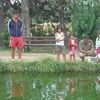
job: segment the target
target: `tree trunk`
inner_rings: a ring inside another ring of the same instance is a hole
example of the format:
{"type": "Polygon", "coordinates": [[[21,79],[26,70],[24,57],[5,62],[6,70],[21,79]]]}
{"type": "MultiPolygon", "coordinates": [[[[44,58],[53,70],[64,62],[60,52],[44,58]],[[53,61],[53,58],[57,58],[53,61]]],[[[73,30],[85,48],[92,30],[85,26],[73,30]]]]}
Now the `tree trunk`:
{"type": "Polygon", "coordinates": [[[59,17],[60,24],[64,31],[65,28],[64,21],[64,2],[63,4],[64,0],[62,0],[60,4],[59,17]]]}
{"type": "Polygon", "coordinates": [[[0,31],[1,33],[4,25],[4,16],[3,11],[0,11],[0,31]]]}
{"type": "Polygon", "coordinates": [[[5,21],[4,16],[4,12],[2,8],[0,11],[0,48],[2,45],[2,34],[1,33],[3,30],[4,25],[5,21]]]}
{"type": "Polygon", "coordinates": [[[30,36],[30,32],[29,25],[30,27],[29,22],[29,6],[28,8],[29,4],[28,6],[28,0],[22,0],[22,13],[23,27],[23,36],[30,36]]]}

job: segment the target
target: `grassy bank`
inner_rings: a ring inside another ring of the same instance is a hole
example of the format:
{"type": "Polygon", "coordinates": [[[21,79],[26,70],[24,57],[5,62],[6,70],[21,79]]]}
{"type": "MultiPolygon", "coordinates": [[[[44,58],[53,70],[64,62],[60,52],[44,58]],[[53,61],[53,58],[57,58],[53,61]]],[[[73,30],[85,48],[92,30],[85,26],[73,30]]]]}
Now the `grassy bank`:
{"type": "Polygon", "coordinates": [[[56,60],[49,58],[48,59],[40,60],[42,61],[27,62],[0,62],[0,72],[34,72],[32,73],[37,72],[48,72],[46,73],[52,72],[56,73],[57,72],[100,72],[100,64],[98,63],[96,64],[84,62],[67,62],[65,63],[61,62],[57,62],[56,60]]]}

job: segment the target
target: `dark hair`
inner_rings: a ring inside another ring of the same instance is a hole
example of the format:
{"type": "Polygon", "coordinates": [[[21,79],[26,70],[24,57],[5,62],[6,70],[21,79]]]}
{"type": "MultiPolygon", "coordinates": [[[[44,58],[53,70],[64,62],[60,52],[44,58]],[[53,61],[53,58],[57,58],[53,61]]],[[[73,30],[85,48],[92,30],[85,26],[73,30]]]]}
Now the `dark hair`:
{"type": "Polygon", "coordinates": [[[84,39],[89,39],[90,38],[87,34],[86,36],[85,34],[84,39]]]}
{"type": "Polygon", "coordinates": [[[63,29],[59,24],[56,29],[58,32],[58,29],[62,29],[60,30],[63,31],[63,29]]]}
{"type": "Polygon", "coordinates": [[[71,32],[69,36],[74,36],[73,32],[72,34],[71,32]]]}
{"type": "Polygon", "coordinates": [[[20,14],[20,12],[18,10],[14,10],[12,14],[20,14]]]}
{"type": "Polygon", "coordinates": [[[100,32],[98,32],[97,35],[100,34],[100,32]]]}

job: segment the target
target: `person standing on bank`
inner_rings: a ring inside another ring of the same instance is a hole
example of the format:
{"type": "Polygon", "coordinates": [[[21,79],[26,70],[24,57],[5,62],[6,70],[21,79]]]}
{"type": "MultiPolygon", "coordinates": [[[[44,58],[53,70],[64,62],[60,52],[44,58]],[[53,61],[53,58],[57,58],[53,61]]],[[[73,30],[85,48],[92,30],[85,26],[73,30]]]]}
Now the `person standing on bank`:
{"type": "Polygon", "coordinates": [[[97,61],[100,62],[100,31],[97,35],[95,47],[96,47],[96,49],[97,61]]]}
{"type": "Polygon", "coordinates": [[[66,61],[66,56],[64,42],[65,39],[64,32],[62,32],[62,28],[59,26],[58,25],[55,36],[56,46],[57,59],[59,62],[60,58],[60,54],[61,56],[62,54],[64,61],[66,61]]]}
{"type": "Polygon", "coordinates": [[[68,45],[69,53],[69,57],[70,61],[75,61],[75,56],[77,44],[76,40],[73,34],[70,34],[68,41],[68,45]]]}
{"type": "Polygon", "coordinates": [[[23,42],[22,31],[23,29],[22,28],[23,26],[21,18],[20,20],[20,15],[19,11],[15,10],[14,9],[12,16],[12,17],[13,18],[9,19],[8,24],[8,30],[10,37],[9,45],[11,48],[11,55],[12,61],[14,61],[15,55],[15,50],[17,46],[18,52],[18,61],[21,61],[21,55],[23,46],[23,42]]]}

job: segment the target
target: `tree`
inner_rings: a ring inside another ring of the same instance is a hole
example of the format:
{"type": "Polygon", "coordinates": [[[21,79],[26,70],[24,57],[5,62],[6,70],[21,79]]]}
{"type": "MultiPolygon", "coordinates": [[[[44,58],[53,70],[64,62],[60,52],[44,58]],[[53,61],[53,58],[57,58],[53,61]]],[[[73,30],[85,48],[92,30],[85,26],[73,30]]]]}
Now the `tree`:
{"type": "MultiPolygon", "coordinates": [[[[98,0],[94,1],[96,0],[75,0],[73,1],[72,1],[69,7],[71,12],[71,21],[72,25],[73,33],[75,33],[76,36],[80,37],[85,34],[87,34],[91,36],[93,39],[94,37],[94,33],[96,37],[96,34],[93,32],[97,29],[95,27],[97,23],[96,21],[98,18],[97,12],[100,10],[98,9],[97,10],[96,12],[97,4],[99,4],[100,5],[100,3],[97,2],[99,1],[98,0]]],[[[100,26],[99,27],[100,29],[100,26]]]]}
{"type": "Polygon", "coordinates": [[[64,25],[66,17],[66,12],[65,11],[67,0],[30,0],[29,3],[29,9],[31,18],[35,19],[37,19],[33,21],[36,21],[38,23],[43,23],[41,22],[48,21],[46,22],[51,21],[56,22],[60,22],[60,24],[64,29],[64,25]]]}
{"type": "Polygon", "coordinates": [[[5,0],[0,0],[0,31],[1,33],[4,26],[5,17],[6,11],[6,2],[3,1],[5,0]]]}
{"type": "MultiPolygon", "coordinates": [[[[7,7],[8,3],[6,0],[0,0],[0,33],[2,33],[4,29],[5,22],[7,9],[8,5],[7,7]]],[[[0,46],[1,48],[2,40],[1,42],[2,38],[2,34],[0,34],[0,46]]]]}
{"type": "Polygon", "coordinates": [[[23,25],[24,29],[23,31],[24,35],[25,36],[30,36],[30,28],[29,21],[30,23],[29,16],[29,5],[28,0],[22,0],[21,7],[22,5],[22,17],[23,21],[24,25],[23,23],[24,27],[23,25]]]}
{"type": "MultiPolygon", "coordinates": [[[[24,34],[25,36],[29,36],[30,34],[30,27],[32,23],[37,23],[52,22],[60,22],[60,25],[64,28],[66,23],[71,23],[72,30],[75,35],[79,37],[82,35],[87,34],[88,34],[93,37],[94,37],[94,32],[95,34],[97,29],[99,32],[100,26],[100,0],[22,0],[21,6],[22,10],[22,16],[24,24],[24,34]]],[[[7,11],[10,12],[10,11],[7,6],[9,6],[8,1],[11,1],[9,0],[1,0],[0,3],[0,19],[2,24],[0,24],[0,31],[2,28],[4,23],[5,17],[7,11]],[[6,13],[3,13],[4,12],[6,13]]],[[[17,8],[19,8],[15,5],[9,7],[17,8]]]]}

